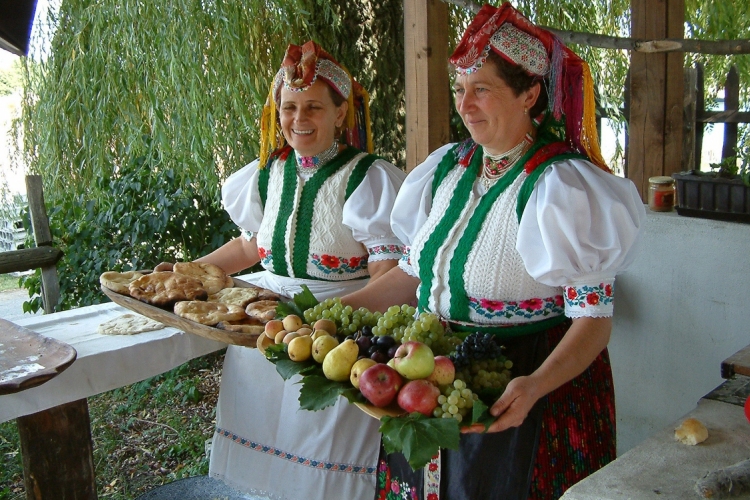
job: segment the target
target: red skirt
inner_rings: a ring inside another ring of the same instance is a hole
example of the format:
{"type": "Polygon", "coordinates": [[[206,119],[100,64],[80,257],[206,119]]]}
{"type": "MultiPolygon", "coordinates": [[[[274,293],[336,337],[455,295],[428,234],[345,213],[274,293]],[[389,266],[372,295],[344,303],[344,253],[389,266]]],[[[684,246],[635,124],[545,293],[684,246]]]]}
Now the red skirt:
{"type": "MultiPolygon", "coordinates": [[[[608,354],[606,348],[582,374],[554,391],[538,402],[521,427],[494,434],[462,435],[460,449],[456,451],[446,450],[441,453],[440,499],[465,500],[557,499],[571,486],[616,458],[614,389],[608,354]]],[[[408,498],[414,500],[438,500],[435,495],[425,496],[423,492],[424,470],[412,471],[401,454],[386,454],[381,446],[378,474],[376,499],[384,500],[408,498]]],[[[540,333],[503,342],[508,348],[506,354],[514,363],[514,375],[524,375],[532,372],[560,341],[571,324],[567,322],[540,333]]]]}

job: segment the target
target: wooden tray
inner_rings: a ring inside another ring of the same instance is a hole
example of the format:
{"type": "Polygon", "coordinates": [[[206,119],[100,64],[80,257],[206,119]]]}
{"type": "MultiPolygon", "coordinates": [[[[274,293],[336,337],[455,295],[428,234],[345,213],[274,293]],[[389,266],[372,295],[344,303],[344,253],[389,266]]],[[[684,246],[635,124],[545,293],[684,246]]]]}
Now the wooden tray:
{"type": "Polygon", "coordinates": [[[63,342],[45,336],[4,319],[0,319],[0,395],[10,394],[41,385],[59,374],[74,362],[77,356],[76,350],[71,346],[63,342]]]}
{"type": "Polygon", "coordinates": [[[378,420],[385,416],[397,417],[406,414],[406,411],[400,408],[395,402],[388,406],[381,408],[369,404],[361,403],[354,403],[358,408],[368,415],[378,420]]]}
{"type": "MultiPolygon", "coordinates": [[[[263,335],[264,326],[257,326],[257,333],[246,333],[227,331],[204,325],[178,316],[172,312],[137,300],[129,296],[123,295],[101,286],[102,291],[115,303],[128,309],[169,326],[174,327],[186,332],[228,344],[249,347],[256,347],[259,336],[263,335]]],[[[233,278],[235,287],[248,288],[255,288],[247,282],[233,278]]]]}

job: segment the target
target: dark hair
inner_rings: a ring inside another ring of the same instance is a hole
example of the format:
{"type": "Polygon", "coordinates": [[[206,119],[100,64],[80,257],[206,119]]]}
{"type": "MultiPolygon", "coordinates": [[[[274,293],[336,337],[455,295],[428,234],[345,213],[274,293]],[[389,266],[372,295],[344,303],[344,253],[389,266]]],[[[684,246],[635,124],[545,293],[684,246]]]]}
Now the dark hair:
{"type": "Polygon", "coordinates": [[[529,112],[530,116],[535,117],[547,109],[548,103],[548,94],[545,80],[539,77],[529,75],[521,66],[509,62],[490,49],[485,64],[492,63],[498,76],[511,88],[516,96],[529,89],[536,83],[540,83],[540,92],[536,102],[529,112]]]}

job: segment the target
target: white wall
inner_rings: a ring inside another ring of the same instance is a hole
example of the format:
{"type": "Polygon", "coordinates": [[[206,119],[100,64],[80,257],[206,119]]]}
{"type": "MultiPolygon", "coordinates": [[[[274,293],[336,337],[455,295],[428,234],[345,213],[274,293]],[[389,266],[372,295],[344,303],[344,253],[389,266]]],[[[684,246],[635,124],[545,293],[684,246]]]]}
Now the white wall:
{"type": "Polygon", "coordinates": [[[670,424],[694,408],[700,398],[722,383],[720,364],[725,359],[750,343],[750,322],[747,317],[750,300],[750,224],[725,222],[679,216],[676,212],[656,213],[647,209],[648,217],[641,252],[632,267],[616,279],[614,329],[609,346],[615,382],[618,434],[618,454],[625,452],[656,431],[670,424]]]}

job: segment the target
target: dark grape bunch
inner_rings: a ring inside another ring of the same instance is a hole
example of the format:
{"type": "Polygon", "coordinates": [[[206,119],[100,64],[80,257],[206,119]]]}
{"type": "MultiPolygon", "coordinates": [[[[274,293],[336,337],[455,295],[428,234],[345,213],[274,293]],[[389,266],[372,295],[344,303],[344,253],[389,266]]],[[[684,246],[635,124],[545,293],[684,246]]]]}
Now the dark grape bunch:
{"type": "Polygon", "coordinates": [[[386,363],[395,356],[396,351],[400,345],[393,336],[387,335],[378,336],[374,335],[373,330],[370,326],[364,326],[356,333],[345,338],[350,338],[356,342],[359,348],[359,357],[368,357],[379,363],[386,363]]]}
{"type": "Polygon", "coordinates": [[[496,341],[493,335],[488,333],[486,334],[475,332],[467,336],[462,343],[457,346],[455,351],[450,356],[456,368],[461,368],[469,365],[471,361],[491,359],[496,359],[502,355],[502,348],[496,341]]]}

